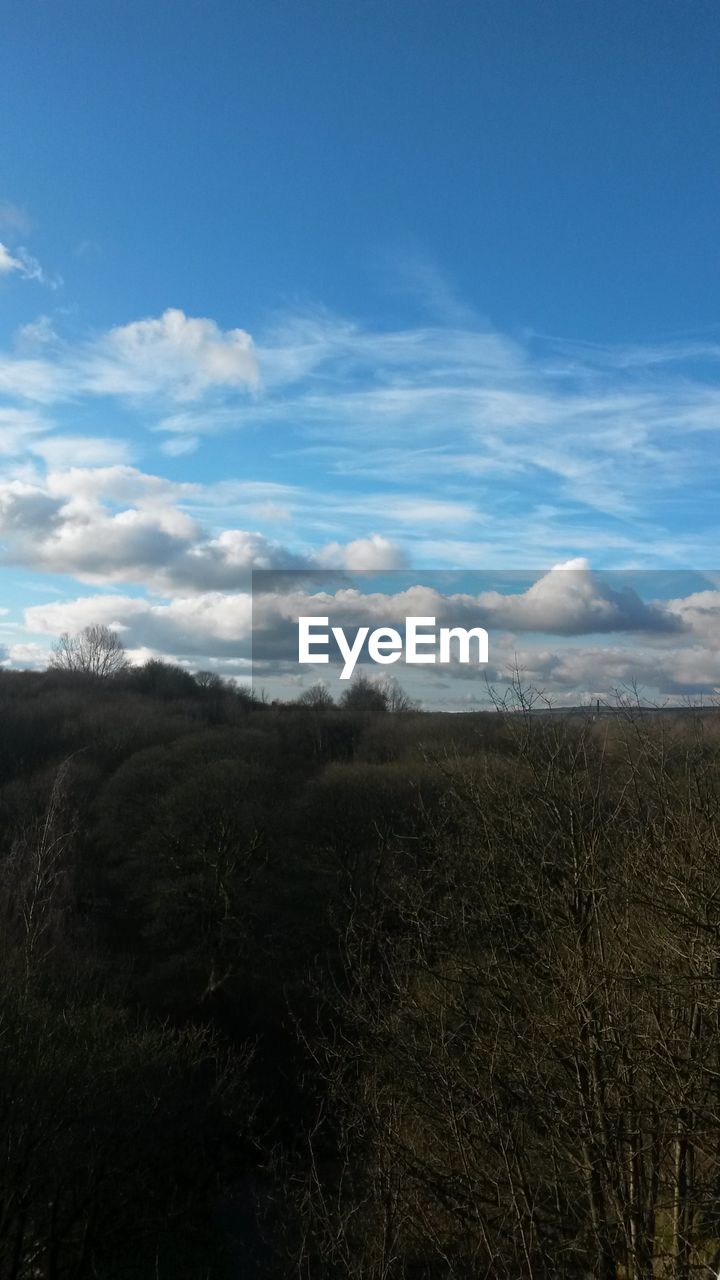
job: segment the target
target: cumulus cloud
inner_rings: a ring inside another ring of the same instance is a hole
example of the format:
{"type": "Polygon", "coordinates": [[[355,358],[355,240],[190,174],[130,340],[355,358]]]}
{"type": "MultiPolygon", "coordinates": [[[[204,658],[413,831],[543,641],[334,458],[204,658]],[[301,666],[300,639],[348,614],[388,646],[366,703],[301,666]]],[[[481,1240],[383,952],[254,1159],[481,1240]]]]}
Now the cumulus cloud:
{"type": "MultiPolygon", "coordinates": [[[[181,403],[199,401],[206,395],[235,392],[257,387],[258,369],[251,336],[241,329],[222,330],[212,319],[188,317],[182,310],[169,308],[159,317],[140,320],[113,328],[76,346],[62,342],[43,328],[40,342],[29,343],[27,325],[19,337],[19,355],[0,358],[0,390],[15,397],[49,403],[86,396],[110,396],[181,403]]],[[[22,259],[9,257],[6,271],[24,268],[22,259]]]]}
{"type": "Polygon", "coordinates": [[[160,476],[143,472],[132,466],[116,465],[97,467],[73,466],[65,469],[48,471],[45,477],[36,481],[53,494],[63,496],[74,502],[87,501],[106,501],[112,503],[147,504],[179,501],[183,495],[193,492],[194,485],[177,483],[160,476]]]}
{"type": "Polygon", "coordinates": [[[227,530],[214,539],[205,535],[197,522],[170,501],[161,484],[132,494],[133,505],[121,505],[131,469],[121,468],[115,477],[111,467],[101,499],[87,474],[72,471],[52,475],[45,487],[17,480],[0,486],[0,531],[10,542],[5,559],[103,585],[112,582],[136,582],[162,590],[188,587],[199,590],[215,587],[231,588],[246,579],[255,562],[262,568],[293,561],[284,551],[251,531],[227,530]]]}
{"type": "Polygon", "coordinates": [[[477,598],[478,610],[492,625],[522,631],[535,631],[563,635],[587,634],[626,631],[672,632],[682,629],[681,619],[666,607],[644,602],[630,584],[615,586],[592,571],[586,559],[577,558],[558,566],[542,576],[525,591],[517,594],[504,594],[494,591],[481,593],[477,598]]]}
{"type": "MultiPolygon", "coordinates": [[[[101,585],[112,583],[135,583],[164,594],[182,591],[236,590],[248,587],[252,569],[308,570],[320,563],[367,569],[397,566],[403,560],[398,549],[379,534],[326,548],[318,561],[311,548],[301,554],[253,529],[229,528],[213,534],[183,508],[189,497],[199,498],[196,486],[176,484],[123,464],[50,471],[42,479],[25,477],[0,482],[0,535],[4,542],[4,562],[15,563],[101,585]]],[[[276,488],[250,485],[243,490],[250,507],[276,488]]],[[[72,450],[59,439],[55,450],[52,442],[43,441],[36,449],[64,458],[72,450]]],[[[113,442],[100,439],[90,444],[100,458],[113,455],[113,442]]]]}
{"type": "Polygon", "coordinates": [[[481,670],[453,662],[445,670],[450,679],[508,682],[520,654],[530,680],[549,683],[554,689],[584,691],[612,687],[632,678],[664,672],[665,687],[679,690],[707,680],[714,667],[706,649],[690,658],[693,638],[686,622],[662,602],[644,601],[629,581],[594,573],[585,560],[573,560],[548,571],[528,586],[516,575],[509,575],[501,591],[454,592],[435,582],[419,582],[394,592],[363,589],[363,577],[344,571],[350,581],[334,586],[319,576],[265,575],[262,592],[256,592],[254,615],[255,657],[266,673],[291,671],[297,658],[297,617],[329,617],[330,626],[340,626],[351,636],[361,627],[393,626],[402,636],[408,616],[435,618],[437,627],[486,627],[490,636],[491,664],[481,670]],[[598,635],[617,635],[622,644],[600,650],[591,641],[598,635]],[[547,638],[588,638],[583,646],[548,646],[547,638]],[[593,666],[593,652],[609,655],[608,661],[593,666]]]}
{"type": "Polygon", "coordinates": [[[223,331],[212,319],[187,317],[182,310],[173,308],[165,311],[162,316],[134,322],[111,329],[87,349],[83,361],[86,389],[94,393],[116,395],[153,395],[163,392],[178,400],[195,400],[208,389],[249,387],[257,384],[257,366],[250,335],[239,328],[223,331]]]}
{"type": "Polygon", "coordinates": [[[208,656],[238,659],[249,656],[250,646],[252,603],[250,593],[209,593],[177,598],[169,602],[159,602],[123,595],[105,595],[80,597],[72,601],[33,606],[25,610],[25,624],[30,632],[56,636],[65,631],[74,632],[94,623],[104,624],[119,632],[127,649],[135,651],[146,649],[155,653],[202,661],[208,656]]]}
{"type": "MultiPolygon", "coordinates": [[[[713,696],[720,690],[720,648],[713,638],[703,643],[684,622],[677,630],[667,629],[664,617],[644,616],[635,599],[621,591],[604,595],[596,582],[589,598],[568,596],[568,574],[588,572],[584,567],[551,571],[566,578],[564,590],[557,595],[544,574],[542,601],[526,591],[505,596],[502,610],[496,603],[496,619],[511,605],[528,626],[524,635],[497,629],[478,607],[483,595],[449,594],[419,583],[394,593],[364,591],[343,583],[320,589],[310,573],[273,573],[278,589],[259,592],[218,590],[180,592],[169,600],[105,593],[31,606],[24,614],[31,647],[39,634],[52,637],[99,621],[119,631],[135,661],[153,654],[192,665],[217,664],[217,669],[247,675],[252,657],[258,675],[297,674],[297,619],[300,615],[326,617],[352,634],[354,627],[396,625],[401,632],[406,616],[435,616],[439,625],[489,626],[491,664],[481,669],[454,663],[442,670],[445,690],[448,682],[488,680],[500,688],[519,670],[522,680],[560,704],[609,695],[627,685],[638,684],[656,697],[713,696]],[[619,633],[616,643],[594,643],[592,638],[605,630],[619,633]],[[555,622],[551,640],[539,634],[538,610],[546,633],[550,633],[551,609],[555,622]]],[[[242,565],[265,556],[267,549],[251,535],[236,532],[222,543],[224,559],[234,558],[242,565]]],[[[718,611],[720,603],[714,593],[698,593],[700,607],[718,611]]],[[[689,612],[698,608],[698,597],[687,597],[689,612]]],[[[21,659],[21,648],[14,644],[9,659],[21,659]]],[[[35,664],[43,648],[26,652],[35,664]]],[[[332,569],[323,575],[326,583],[332,580],[332,569]]],[[[686,601],[676,600],[673,604],[679,611],[686,601]]]]}
{"type": "Polygon", "coordinates": [[[51,530],[57,519],[59,508],[59,502],[47,492],[35,485],[18,479],[4,484],[0,488],[0,532],[5,538],[14,536],[19,537],[22,543],[23,535],[28,534],[32,539],[38,529],[51,530]]]}
{"type": "Polygon", "coordinates": [[[21,642],[0,647],[0,661],[5,665],[26,670],[43,670],[47,667],[51,652],[50,646],[31,642],[21,642]]]}
{"type": "Polygon", "coordinates": [[[710,643],[720,644],[720,590],[706,590],[693,593],[684,598],[674,599],[667,602],[667,608],[680,622],[691,630],[695,636],[710,643]]]}
{"type": "MultiPolygon", "coordinates": [[[[282,618],[332,612],[334,622],[345,627],[386,624],[401,626],[406,616],[434,616],[440,625],[482,625],[489,629],[545,633],[561,636],[627,633],[673,634],[686,629],[679,613],[660,604],[644,602],[630,584],[613,585],[606,577],[592,571],[585,560],[572,560],[547,572],[522,591],[444,592],[440,587],[420,582],[396,592],[366,591],[356,585],[344,586],[330,593],[318,576],[316,591],[301,582],[297,588],[273,593],[271,577],[263,594],[263,608],[282,618]]],[[[348,569],[347,563],[339,554],[327,563],[348,569]]]]}
{"type": "MultiPolygon", "coordinates": [[[[577,701],[579,692],[591,697],[603,697],[635,687],[640,691],[654,691],[656,696],[678,698],[702,695],[713,697],[720,691],[720,650],[692,644],[682,648],[671,644],[664,648],[621,645],[609,646],[592,645],[558,649],[544,647],[522,648],[512,655],[523,681],[560,697],[577,701]]],[[[507,679],[513,674],[508,663],[497,671],[497,679],[507,679]]],[[[465,675],[465,671],[456,670],[455,675],[465,675]]]]}
{"type": "Polygon", "coordinates": [[[405,554],[393,541],[379,534],[372,534],[368,537],[351,541],[345,544],[335,542],[328,544],[317,552],[313,559],[322,567],[341,568],[352,570],[389,570],[402,568],[406,562],[405,554]]]}

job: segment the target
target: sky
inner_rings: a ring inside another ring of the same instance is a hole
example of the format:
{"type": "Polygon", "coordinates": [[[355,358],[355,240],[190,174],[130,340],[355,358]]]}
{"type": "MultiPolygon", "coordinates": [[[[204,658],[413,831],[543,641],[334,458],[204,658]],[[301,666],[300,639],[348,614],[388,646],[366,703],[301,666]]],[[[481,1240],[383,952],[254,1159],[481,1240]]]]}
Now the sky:
{"type": "Polygon", "coordinates": [[[547,569],[582,559],[589,572],[612,569],[714,569],[717,565],[717,464],[720,405],[719,105],[720,9],[706,0],[512,0],[202,0],[5,0],[0,43],[0,552],[0,660],[10,666],[43,666],[56,635],[98,619],[117,627],[135,661],[154,654],[227,672],[246,658],[250,569],[415,570],[547,569]]]}

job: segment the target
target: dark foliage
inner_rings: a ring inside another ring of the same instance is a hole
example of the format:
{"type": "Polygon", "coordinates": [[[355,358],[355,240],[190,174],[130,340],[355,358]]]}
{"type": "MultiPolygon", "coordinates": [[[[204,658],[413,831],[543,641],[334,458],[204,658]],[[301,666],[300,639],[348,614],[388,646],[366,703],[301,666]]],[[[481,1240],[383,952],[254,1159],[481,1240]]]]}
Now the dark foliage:
{"type": "Polygon", "coordinates": [[[712,1272],[720,1240],[720,865],[717,854],[720,779],[716,714],[645,717],[630,705],[605,718],[535,716],[521,698],[501,713],[446,716],[419,713],[401,694],[358,681],[339,706],[318,690],[294,705],[268,705],[219,678],[154,662],[104,678],[82,670],[0,674],[0,1274],[3,1280],[276,1277],[444,1280],[451,1277],[684,1279],[712,1272]]]}

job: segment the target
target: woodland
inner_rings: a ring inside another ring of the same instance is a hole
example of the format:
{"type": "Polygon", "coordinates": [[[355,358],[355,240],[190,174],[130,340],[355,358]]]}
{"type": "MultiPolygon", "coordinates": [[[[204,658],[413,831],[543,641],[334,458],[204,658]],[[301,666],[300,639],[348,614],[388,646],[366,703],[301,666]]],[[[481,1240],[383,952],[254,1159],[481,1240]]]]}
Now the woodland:
{"type": "Polygon", "coordinates": [[[5,1280],[298,1278],[563,1280],[714,1276],[720,1263],[720,720],[714,708],[648,712],[629,694],[600,716],[578,711],[552,715],[519,682],[492,711],[453,715],[418,711],[398,688],[355,677],[338,704],[319,686],[292,703],[274,704],[220,677],[155,661],[129,668],[120,652],[97,669],[66,636],[48,672],[0,671],[0,1276],[5,1280]]]}

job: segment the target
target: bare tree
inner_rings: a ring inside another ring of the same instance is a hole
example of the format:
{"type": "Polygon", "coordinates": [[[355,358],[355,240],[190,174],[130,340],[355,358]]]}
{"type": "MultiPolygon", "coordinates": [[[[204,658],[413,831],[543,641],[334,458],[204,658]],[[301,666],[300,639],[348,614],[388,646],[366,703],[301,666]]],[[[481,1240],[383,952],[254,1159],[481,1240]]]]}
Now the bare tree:
{"type": "Polygon", "coordinates": [[[16,831],[3,866],[3,882],[0,894],[0,918],[2,922],[3,964],[6,974],[11,967],[11,955],[22,957],[25,987],[29,988],[41,960],[48,957],[62,939],[65,917],[68,910],[73,869],[73,847],[76,834],[76,822],[68,807],[67,781],[72,759],[71,755],[58,767],[47,801],[39,814],[16,831]]]}
{"type": "Polygon", "coordinates": [[[223,686],[223,682],[220,676],[215,672],[204,670],[200,670],[195,673],[194,678],[196,683],[201,689],[208,690],[220,690],[223,686]]]}
{"type": "Polygon", "coordinates": [[[389,677],[383,682],[382,689],[386,697],[388,710],[392,713],[401,713],[419,710],[419,703],[410,697],[394,677],[389,677]]]}
{"type": "Polygon", "coordinates": [[[297,699],[298,705],[320,709],[323,709],[334,705],[334,700],[328,686],[321,682],[317,682],[304,691],[297,699]]]}
{"type": "Polygon", "coordinates": [[[85,673],[100,679],[105,679],[123,672],[128,666],[125,648],[118,634],[104,625],[97,624],[88,626],[72,637],[65,631],[53,648],[53,656],[50,663],[50,669],[85,673]]]}
{"type": "Polygon", "coordinates": [[[302,1277],[343,1274],[375,1280],[424,1275],[505,1280],[618,1280],[684,1280],[717,1274],[720,1105],[718,1058],[720,1039],[720,878],[717,855],[720,750],[707,721],[670,723],[633,714],[597,725],[532,714],[528,694],[505,707],[503,750],[445,762],[450,804],[428,821],[424,837],[413,846],[389,833],[371,892],[352,891],[338,949],[342,969],[329,990],[331,1009],[312,1045],[325,1093],[308,1169],[294,1182],[303,1234],[297,1249],[302,1277]]]}

